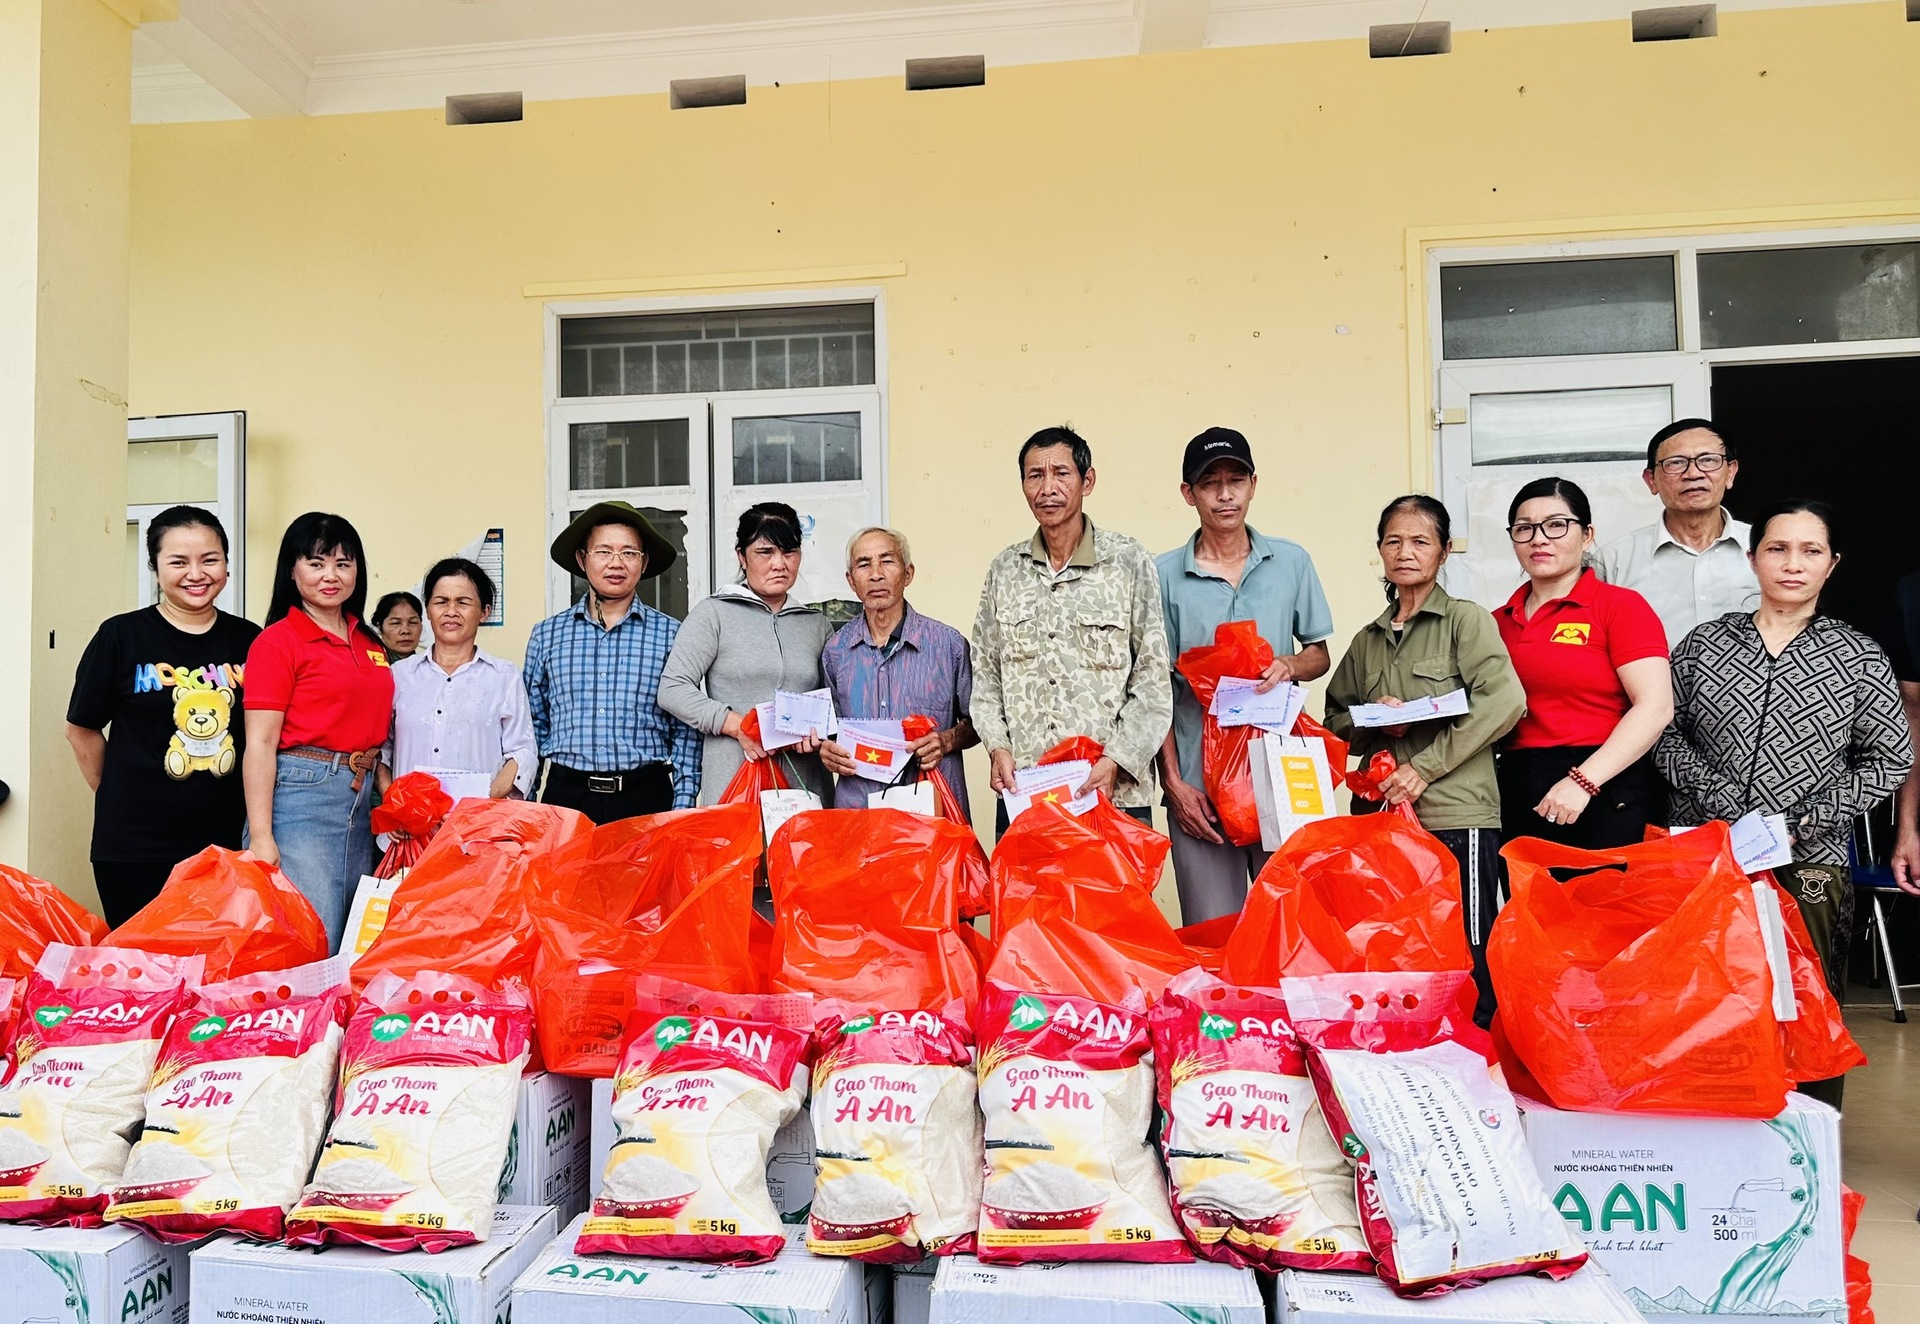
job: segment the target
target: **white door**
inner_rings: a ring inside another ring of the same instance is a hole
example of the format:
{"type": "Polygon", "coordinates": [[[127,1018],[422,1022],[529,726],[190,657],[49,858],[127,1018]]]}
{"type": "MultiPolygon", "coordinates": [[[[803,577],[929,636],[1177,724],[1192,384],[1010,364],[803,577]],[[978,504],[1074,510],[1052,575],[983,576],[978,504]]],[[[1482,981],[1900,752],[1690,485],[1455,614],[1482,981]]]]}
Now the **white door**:
{"type": "Polygon", "coordinates": [[[218,518],[229,536],[229,582],[217,601],[220,608],[237,615],[245,614],[245,413],[241,411],[128,419],[127,584],[131,608],[150,605],[158,600],[158,591],[145,547],[148,527],[155,516],[174,505],[191,505],[208,510],[218,518]]]}
{"type": "MultiPolygon", "coordinates": [[[[689,605],[712,591],[711,526],[712,477],[708,451],[708,407],[703,399],[682,399],[558,404],[551,411],[549,542],[578,514],[602,500],[621,500],[638,507],[680,553],[667,573],[642,582],[639,599],[676,618],[684,618],[689,605]]],[[[549,602],[566,603],[584,591],[584,582],[548,562],[549,602]]]]}
{"type": "Polygon", "coordinates": [[[1707,416],[1710,405],[1710,372],[1702,355],[1664,354],[1591,360],[1453,364],[1439,370],[1440,494],[1452,517],[1454,542],[1444,581],[1449,592],[1494,608],[1509,596],[1523,578],[1505,531],[1508,505],[1519,488],[1537,478],[1558,475],[1578,483],[1592,502],[1596,542],[1604,544],[1658,518],[1660,506],[1644,485],[1645,447],[1655,431],[1678,418],[1707,416]]]}
{"type": "Polygon", "coordinates": [[[736,572],[730,552],[738,517],[756,502],[775,500],[791,504],[801,517],[804,554],[800,579],[794,591],[799,601],[810,603],[849,598],[844,576],[846,542],[859,528],[883,521],[879,391],[870,389],[728,394],[713,401],[714,504],[717,557],[727,568],[719,582],[730,582],[736,572]]]}

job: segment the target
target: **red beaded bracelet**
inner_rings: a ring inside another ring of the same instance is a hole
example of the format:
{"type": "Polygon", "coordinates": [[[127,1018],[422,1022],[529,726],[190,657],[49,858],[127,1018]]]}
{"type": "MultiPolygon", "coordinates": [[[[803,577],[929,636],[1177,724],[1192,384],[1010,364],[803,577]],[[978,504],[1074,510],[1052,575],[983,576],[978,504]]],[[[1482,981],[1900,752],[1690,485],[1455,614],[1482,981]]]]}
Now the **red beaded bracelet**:
{"type": "Polygon", "coordinates": [[[1569,769],[1568,776],[1576,785],[1591,797],[1598,797],[1600,793],[1600,786],[1586,775],[1578,766],[1569,769]]]}

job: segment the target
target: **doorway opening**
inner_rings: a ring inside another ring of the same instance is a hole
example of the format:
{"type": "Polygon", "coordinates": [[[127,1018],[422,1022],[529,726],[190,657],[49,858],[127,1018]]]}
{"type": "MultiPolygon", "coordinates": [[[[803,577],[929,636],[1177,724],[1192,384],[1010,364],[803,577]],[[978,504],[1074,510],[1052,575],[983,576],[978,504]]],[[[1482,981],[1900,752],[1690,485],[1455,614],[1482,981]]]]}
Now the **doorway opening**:
{"type": "Polygon", "coordinates": [[[1737,450],[1741,468],[1727,506],[1745,520],[1774,501],[1803,496],[1828,502],[1837,512],[1846,551],[1821,601],[1821,609],[1878,638],[1883,630],[1898,581],[1920,568],[1920,545],[1910,535],[1915,516],[1911,467],[1920,455],[1920,357],[1713,366],[1711,418],[1725,427],[1737,450]]]}

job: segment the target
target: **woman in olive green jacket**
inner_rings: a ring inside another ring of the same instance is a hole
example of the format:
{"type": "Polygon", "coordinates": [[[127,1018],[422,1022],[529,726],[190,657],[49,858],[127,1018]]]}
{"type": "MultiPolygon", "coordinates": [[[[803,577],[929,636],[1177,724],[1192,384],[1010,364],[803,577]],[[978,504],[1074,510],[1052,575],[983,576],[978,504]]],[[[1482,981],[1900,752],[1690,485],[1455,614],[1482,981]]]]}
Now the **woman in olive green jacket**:
{"type": "Polygon", "coordinates": [[[1430,496],[1408,495],[1392,501],[1380,515],[1377,538],[1389,600],[1388,609],[1358,632],[1327,685],[1326,723],[1362,762],[1379,750],[1391,751],[1399,767],[1383,785],[1387,805],[1410,803],[1417,818],[1456,856],[1461,870],[1464,920],[1474,959],[1479,998],[1476,1019],[1490,1020],[1494,1003],[1484,957],[1486,935],[1497,910],[1501,815],[1493,748],[1524,713],[1525,694],[1490,613],[1478,604],[1453,598],[1437,583],[1451,537],[1446,507],[1430,496]],[[1358,704],[1394,705],[1464,689],[1469,710],[1462,716],[1381,727],[1355,728],[1349,710],[1358,704]]]}

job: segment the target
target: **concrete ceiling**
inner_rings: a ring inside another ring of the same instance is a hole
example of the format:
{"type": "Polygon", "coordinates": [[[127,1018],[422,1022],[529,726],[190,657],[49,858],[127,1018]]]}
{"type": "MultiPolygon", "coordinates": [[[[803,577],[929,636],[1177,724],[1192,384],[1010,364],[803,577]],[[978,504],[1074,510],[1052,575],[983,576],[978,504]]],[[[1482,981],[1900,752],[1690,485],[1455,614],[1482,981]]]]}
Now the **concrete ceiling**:
{"type": "MultiPolygon", "coordinates": [[[[661,92],[672,79],[745,74],[749,85],[899,75],[906,58],[983,54],[990,66],[1161,53],[1210,47],[1363,38],[1371,26],[1447,19],[1460,28],[1619,20],[1663,0],[179,0],[180,18],[143,27],[134,37],[135,122],[170,122],[440,107],[448,95],[520,91],[529,100],[661,92]]],[[[1844,3],[1848,0],[1719,0],[1721,11],[1844,3]]]]}

